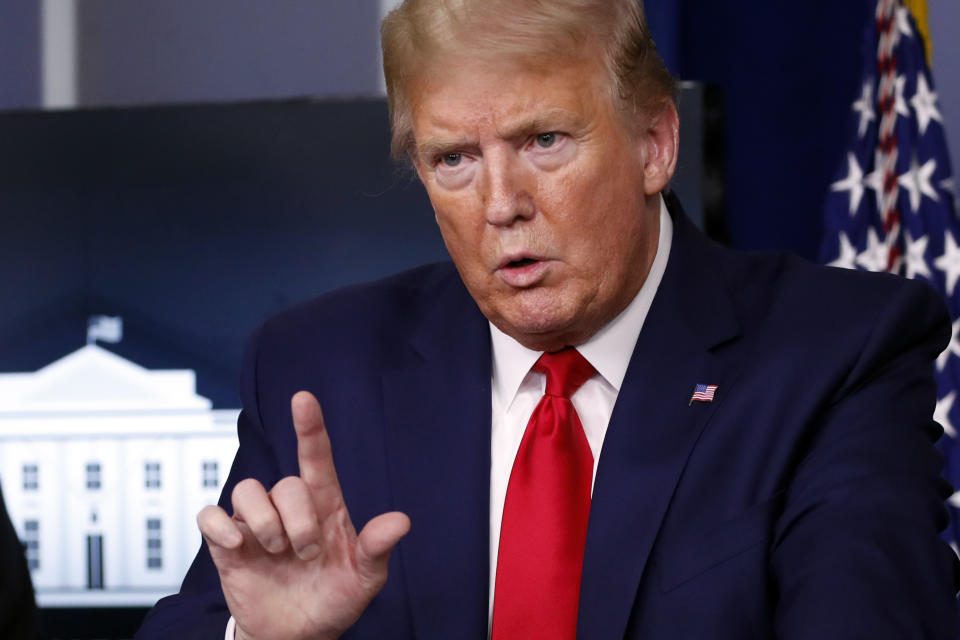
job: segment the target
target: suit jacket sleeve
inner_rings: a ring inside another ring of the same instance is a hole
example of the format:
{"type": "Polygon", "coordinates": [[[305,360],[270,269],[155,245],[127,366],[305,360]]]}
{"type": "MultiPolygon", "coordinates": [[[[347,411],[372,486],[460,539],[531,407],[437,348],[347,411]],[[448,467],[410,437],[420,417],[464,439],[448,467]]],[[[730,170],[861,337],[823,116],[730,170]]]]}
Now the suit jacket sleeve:
{"type": "Polygon", "coordinates": [[[947,345],[949,322],[942,304],[924,287],[907,282],[874,321],[873,328],[841,386],[823,410],[805,457],[798,464],[786,491],[784,510],[776,525],[770,564],[779,590],[775,624],[779,639],[884,638],[957,638],[957,558],[936,533],[946,527],[947,517],[943,502],[953,491],[940,476],[943,460],[933,445],[943,431],[931,418],[937,396],[931,360],[947,345]]]}

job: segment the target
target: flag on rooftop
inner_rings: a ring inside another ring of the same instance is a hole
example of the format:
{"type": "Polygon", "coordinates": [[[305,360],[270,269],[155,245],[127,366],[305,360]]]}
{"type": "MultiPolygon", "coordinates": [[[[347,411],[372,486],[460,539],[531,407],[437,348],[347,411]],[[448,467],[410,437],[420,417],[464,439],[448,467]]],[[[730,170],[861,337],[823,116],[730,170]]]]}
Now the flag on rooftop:
{"type": "MultiPolygon", "coordinates": [[[[859,94],[852,105],[850,138],[841,167],[827,197],[824,241],[821,250],[821,260],[834,266],[875,271],[887,271],[928,282],[945,298],[954,322],[951,343],[935,364],[939,398],[934,417],[946,431],[939,445],[946,458],[945,477],[956,487],[960,487],[960,446],[955,425],[960,426],[960,402],[956,402],[960,386],[960,222],[957,217],[956,197],[942,116],[929,63],[925,0],[879,0],[859,94]]],[[[955,548],[960,536],[960,492],[950,499],[951,524],[944,535],[955,548]]]]}
{"type": "Polygon", "coordinates": [[[93,344],[98,341],[110,343],[117,343],[121,342],[123,334],[123,324],[122,317],[98,315],[99,316],[92,316],[88,319],[87,336],[87,344],[93,344]]]}

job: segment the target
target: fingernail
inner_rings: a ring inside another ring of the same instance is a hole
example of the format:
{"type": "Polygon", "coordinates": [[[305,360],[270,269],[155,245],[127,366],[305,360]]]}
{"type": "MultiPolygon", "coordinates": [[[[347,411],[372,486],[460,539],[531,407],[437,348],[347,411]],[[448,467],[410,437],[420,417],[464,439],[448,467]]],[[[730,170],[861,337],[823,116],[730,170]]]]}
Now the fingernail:
{"type": "Polygon", "coordinates": [[[284,550],[285,546],[284,538],[278,536],[270,539],[267,544],[267,550],[272,553],[278,553],[284,550]]]}
{"type": "Polygon", "coordinates": [[[302,549],[299,555],[302,559],[307,560],[311,560],[315,558],[319,555],[320,550],[319,546],[315,544],[312,544],[302,549]]]}

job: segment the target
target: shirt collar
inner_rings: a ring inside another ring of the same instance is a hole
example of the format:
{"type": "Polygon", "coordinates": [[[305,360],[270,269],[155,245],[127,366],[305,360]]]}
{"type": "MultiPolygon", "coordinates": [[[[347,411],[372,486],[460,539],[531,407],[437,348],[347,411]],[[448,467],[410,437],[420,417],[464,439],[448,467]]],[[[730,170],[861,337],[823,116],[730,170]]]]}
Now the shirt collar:
{"type": "MultiPolygon", "coordinates": [[[[664,274],[672,243],[673,224],[662,196],[660,202],[660,224],[657,251],[648,275],[634,299],[621,313],[585,343],[577,347],[580,352],[612,387],[619,391],[637,340],[654,297],[664,274]]],[[[511,404],[528,372],[543,352],[528,349],[490,323],[493,360],[493,387],[506,408],[511,404]]]]}

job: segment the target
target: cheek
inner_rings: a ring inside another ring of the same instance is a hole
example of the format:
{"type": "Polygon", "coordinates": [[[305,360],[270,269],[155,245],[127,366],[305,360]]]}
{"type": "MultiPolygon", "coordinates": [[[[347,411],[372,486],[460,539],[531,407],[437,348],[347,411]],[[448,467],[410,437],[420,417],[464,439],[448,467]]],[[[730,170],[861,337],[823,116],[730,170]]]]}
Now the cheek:
{"type": "Polygon", "coordinates": [[[482,245],[483,223],[482,218],[472,214],[469,205],[458,198],[445,198],[434,205],[435,218],[447,249],[459,268],[471,268],[482,263],[482,245]]]}
{"type": "Polygon", "coordinates": [[[542,181],[539,188],[540,202],[544,211],[551,212],[550,221],[559,233],[559,239],[571,250],[585,250],[595,237],[609,232],[607,215],[612,205],[612,191],[601,173],[590,171],[586,168],[578,167],[561,174],[552,174],[542,181]]]}
{"type": "Polygon", "coordinates": [[[572,168],[567,171],[539,174],[536,184],[536,198],[537,207],[546,217],[547,226],[575,226],[585,221],[584,213],[589,211],[588,207],[592,195],[589,191],[589,182],[584,180],[582,170],[572,168]]]}
{"type": "Polygon", "coordinates": [[[641,245],[643,203],[639,194],[634,193],[631,187],[624,188],[624,183],[617,180],[604,179],[608,174],[557,192],[556,205],[564,212],[560,218],[565,249],[574,264],[579,265],[585,277],[595,277],[601,280],[617,276],[612,271],[624,266],[624,262],[641,245]]]}

